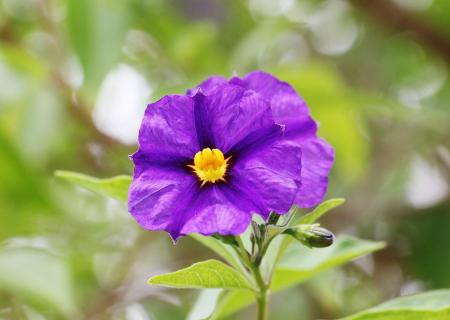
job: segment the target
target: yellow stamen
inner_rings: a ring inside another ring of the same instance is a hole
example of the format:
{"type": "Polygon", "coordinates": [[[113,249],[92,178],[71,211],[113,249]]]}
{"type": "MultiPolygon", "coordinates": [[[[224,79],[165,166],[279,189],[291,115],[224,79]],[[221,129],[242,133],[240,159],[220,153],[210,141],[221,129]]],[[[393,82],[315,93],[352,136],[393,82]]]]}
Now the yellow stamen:
{"type": "Polygon", "coordinates": [[[194,157],[194,165],[187,165],[193,169],[196,174],[202,183],[202,187],[206,182],[216,183],[218,181],[225,181],[224,177],[226,173],[229,158],[225,159],[223,153],[218,149],[203,148],[204,149],[196,153],[194,157]]]}

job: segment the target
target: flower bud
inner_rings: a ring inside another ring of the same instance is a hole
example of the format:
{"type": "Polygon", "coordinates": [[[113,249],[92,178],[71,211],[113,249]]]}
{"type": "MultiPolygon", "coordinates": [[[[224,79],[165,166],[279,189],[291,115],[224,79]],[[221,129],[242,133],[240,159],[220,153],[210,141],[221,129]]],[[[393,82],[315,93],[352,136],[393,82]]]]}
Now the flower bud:
{"type": "Polygon", "coordinates": [[[333,244],[334,240],[334,234],[330,231],[322,227],[318,224],[314,224],[310,225],[299,225],[299,226],[287,229],[284,233],[288,234],[295,238],[303,244],[311,248],[313,247],[320,248],[327,247],[333,244]]]}

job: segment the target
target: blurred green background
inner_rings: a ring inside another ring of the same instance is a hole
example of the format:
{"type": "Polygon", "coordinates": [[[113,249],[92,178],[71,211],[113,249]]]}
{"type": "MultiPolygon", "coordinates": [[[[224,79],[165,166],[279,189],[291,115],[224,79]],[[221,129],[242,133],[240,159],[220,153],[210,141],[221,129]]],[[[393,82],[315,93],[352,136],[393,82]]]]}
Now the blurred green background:
{"type": "MultiPolygon", "coordinates": [[[[0,319],[197,319],[191,309],[199,292],[173,290],[147,286],[148,276],[182,267],[211,256],[211,252],[186,237],[174,247],[166,234],[145,232],[130,217],[124,205],[77,188],[53,177],[55,169],[73,170],[101,177],[132,173],[132,165],[127,156],[136,149],[137,130],[146,105],[167,93],[180,93],[212,74],[230,76],[235,72],[242,75],[251,70],[263,69],[292,84],[306,100],[314,117],[320,121],[320,132],[336,149],[336,162],[331,175],[328,197],[345,197],[348,202],[324,219],[323,224],[337,233],[350,233],[364,238],[388,241],[388,248],[339,269],[324,273],[307,284],[272,297],[271,311],[273,319],[302,319],[335,318],[366,308],[393,297],[450,285],[450,82],[449,78],[450,46],[450,2],[446,0],[334,0],[324,1],[302,0],[178,0],[0,0],[0,319]]],[[[255,311],[248,308],[228,319],[250,319],[255,311]]]]}

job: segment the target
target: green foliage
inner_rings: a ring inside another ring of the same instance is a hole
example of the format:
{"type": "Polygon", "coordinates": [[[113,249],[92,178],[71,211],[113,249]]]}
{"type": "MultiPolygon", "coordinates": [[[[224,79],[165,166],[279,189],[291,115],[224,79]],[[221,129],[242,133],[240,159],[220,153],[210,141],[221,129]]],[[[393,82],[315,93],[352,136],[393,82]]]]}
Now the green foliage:
{"type": "MultiPolygon", "coordinates": [[[[144,76],[152,92],[147,102],[156,101],[162,94],[181,93],[213,73],[230,77],[236,70],[240,76],[255,69],[266,70],[291,83],[308,104],[312,115],[319,122],[319,135],[330,141],[337,152],[327,197],[345,197],[348,201],[344,210],[328,218],[326,227],[337,233],[349,230],[364,237],[382,239],[391,244],[388,253],[372,258],[373,270],[351,269],[351,282],[339,270],[335,276],[340,288],[326,291],[312,282],[306,296],[313,295],[314,302],[298,319],[336,318],[371,306],[385,299],[386,292],[398,292],[409,280],[433,289],[449,286],[450,257],[444,245],[449,242],[448,159],[450,135],[450,86],[448,49],[450,38],[450,2],[445,0],[429,1],[269,1],[63,0],[59,1],[0,0],[0,271],[0,317],[21,319],[32,318],[58,319],[63,318],[126,318],[138,309],[144,316],[165,320],[184,318],[192,292],[158,291],[137,301],[130,301],[129,284],[142,281],[134,271],[136,266],[154,267],[154,257],[158,256],[157,268],[172,269],[171,261],[197,258],[204,261],[206,253],[193,241],[182,241],[174,248],[167,236],[140,230],[123,205],[84,193],[74,193],[72,187],[53,178],[55,169],[68,168],[102,177],[131,172],[132,166],[128,157],[137,147],[121,144],[105,134],[92,118],[100,85],[119,64],[126,64],[144,76]],[[49,244],[49,252],[33,248],[35,236],[49,244]],[[418,156],[426,164],[426,168],[413,166],[418,156]],[[328,53],[322,49],[324,45],[342,50],[328,53]],[[411,197],[414,185],[423,187],[411,197]],[[433,192],[442,196],[433,198],[433,192]]],[[[303,272],[328,267],[324,260],[312,258],[315,267],[310,270],[303,259],[286,269],[286,253],[305,249],[288,237],[279,235],[283,228],[268,228],[268,238],[276,237],[262,262],[266,275],[275,274],[273,287],[287,285],[286,275],[303,284],[303,272]]],[[[130,178],[123,176],[109,180],[62,172],[63,178],[97,193],[125,202],[130,178]]],[[[213,238],[193,235],[193,239],[205,245],[236,270],[246,273],[234,249],[213,238]]],[[[219,297],[219,309],[254,299],[251,290],[238,290],[238,295],[225,290],[219,297]]],[[[446,318],[446,314],[431,308],[400,315],[409,319],[446,318]]],[[[285,302],[274,299],[272,307],[279,319],[292,319],[292,309],[285,313],[285,302]]],[[[123,124],[141,116],[132,113],[132,96],[123,106],[123,124]]],[[[321,216],[318,209],[300,218],[300,224],[321,216]]],[[[110,97],[129,92],[125,86],[120,86],[110,97]]],[[[398,310],[381,317],[396,319],[398,310]]],[[[322,248],[302,253],[320,255],[322,248]]],[[[416,306],[426,305],[417,299],[416,306]]]]}
{"type": "Polygon", "coordinates": [[[24,248],[5,248],[0,250],[0,287],[3,290],[10,290],[15,293],[29,298],[38,305],[44,302],[45,307],[50,307],[67,317],[74,316],[77,311],[74,301],[73,282],[65,262],[62,258],[40,249],[24,248]]]}
{"type": "MultiPolygon", "coordinates": [[[[382,249],[386,245],[383,243],[359,239],[348,236],[338,236],[335,244],[330,247],[321,249],[309,249],[297,243],[293,243],[280,262],[274,273],[271,289],[272,293],[278,292],[287,288],[304,282],[324,271],[338,266],[375,251],[382,249]]],[[[220,301],[214,314],[213,319],[217,319],[228,316],[247,306],[251,305],[254,301],[254,296],[242,291],[236,291],[226,294],[220,301]]]]}
{"type": "Polygon", "coordinates": [[[68,0],[68,10],[67,22],[69,39],[72,47],[76,53],[84,71],[89,89],[96,88],[109,69],[117,63],[121,55],[120,51],[123,45],[129,24],[129,18],[125,9],[125,3],[118,1],[109,1],[101,0],[97,1],[81,0],[68,0]]]}
{"type": "Polygon", "coordinates": [[[408,296],[399,297],[381,304],[377,306],[348,317],[343,318],[342,320],[376,320],[380,319],[405,320],[444,320],[450,318],[450,289],[444,290],[436,290],[408,296]]]}
{"type": "MultiPolygon", "coordinates": [[[[308,249],[296,243],[290,246],[277,266],[273,275],[272,292],[277,292],[305,281],[319,273],[380,249],[384,248],[384,243],[358,239],[347,236],[340,236],[334,245],[326,249],[314,250],[308,249]]],[[[215,259],[197,263],[187,268],[171,273],[155,276],[150,279],[148,283],[178,288],[221,288],[248,289],[252,287],[238,270],[243,270],[238,258],[234,251],[217,239],[194,234],[190,236],[215,252],[236,269],[231,268],[215,259]]],[[[131,177],[123,176],[107,179],[99,179],[71,172],[57,171],[56,175],[78,185],[98,193],[125,201],[131,177]]],[[[253,303],[254,298],[253,294],[240,290],[227,293],[219,303],[213,317],[221,317],[229,315],[253,303]]],[[[313,223],[330,210],[344,203],[344,199],[337,198],[325,201],[319,205],[311,212],[301,217],[295,224],[306,223],[313,223]]],[[[289,246],[291,238],[286,237],[280,249],[280,254],[289,246]]],[[[292,213],[296,214],[298,210],[294,208],[292,213]]]]}
{"type": "Polygon", "coordinates": [[[92,177],[82,174],[73,172],[65,171],[56,171],[55,175],[70,182],[102,195],[126,202],[128,197],[128,190],[132,180],[131,176],[122,175],[110,178],[104,179],[100,179],[92,177]]]}
{"type": "Polygon", "coordinates": [[[0,132],[0,166],[1,170],[0,179],[0,203],[4,203],[0,207],[0,239],[17,234],[29,234],[37,231],[38,224],[47,218],[55,215],[53,211],[49,211],[55,208],[49,198],[50,196],[47,184],[41,180],[42,177],[23,159],[18,149],[8,138],[1,129],[0,132]],[[38,212],[44,213],[39,216],[34,215],[38,212]],[[22,199],[28,199],[23,202],[22,199]]]}
{"type": "Polygon", "coordinates": [[[377,242],[359,239],[349,236],[343,235],[337,237],[335,243],[330,247],[318,249],[309,249],[296,243],[291,245],[281,260],[274,275],[273,282],[273,286],[274,290],[288,287],[304,281],[319,273],[373,252],[384,248],[385,244],[382,242],[377,242]]]}
{"type": "Polygon", "coordinates": [[[217,260],[211,260],[196,263],[187,268],[176,271],[176,272],[155,276],[149,279],[149,284],[160,285],[177,288],[213,288],[236,289],[252,289],[251,285],[239,272],[217,260]]]}

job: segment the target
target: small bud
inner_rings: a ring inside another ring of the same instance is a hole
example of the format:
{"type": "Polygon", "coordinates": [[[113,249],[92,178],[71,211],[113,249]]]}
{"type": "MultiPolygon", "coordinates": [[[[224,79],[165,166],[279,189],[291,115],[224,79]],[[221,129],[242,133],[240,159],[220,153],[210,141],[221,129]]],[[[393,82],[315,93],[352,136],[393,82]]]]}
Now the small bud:
{"type": "Polygon", "coordinates": [[[303,244],[311,248],[313,247],[320,248],[327,247],[333,244],[334,240],[334,234],[330,231],[322,227],[318,224],[313,224],[311,225],[300,225],[296,227],[287,229],[285,232],[298,240],[303,244]]]}
{"type": "Polygon", "coordinates": [[[260,226],[257,222],[253,221],[251,223],[251,228],[252,226],[253,233],[252,233],[254,237],[256,242],[260,242],[261,240],[262,235],[261,231],[261,227],[260,226]]]}
{"type": "Polygon", "coordinates": [[[316,247],[320,248],[323,247],[327,247],[333,244],[334,240],[334,234],[330,231],[327,229],[320,227],[316,227],[311,230],[311,232],[312,236],[307,237],[307,241],[310,246],[312,247],[316,247]]]}

